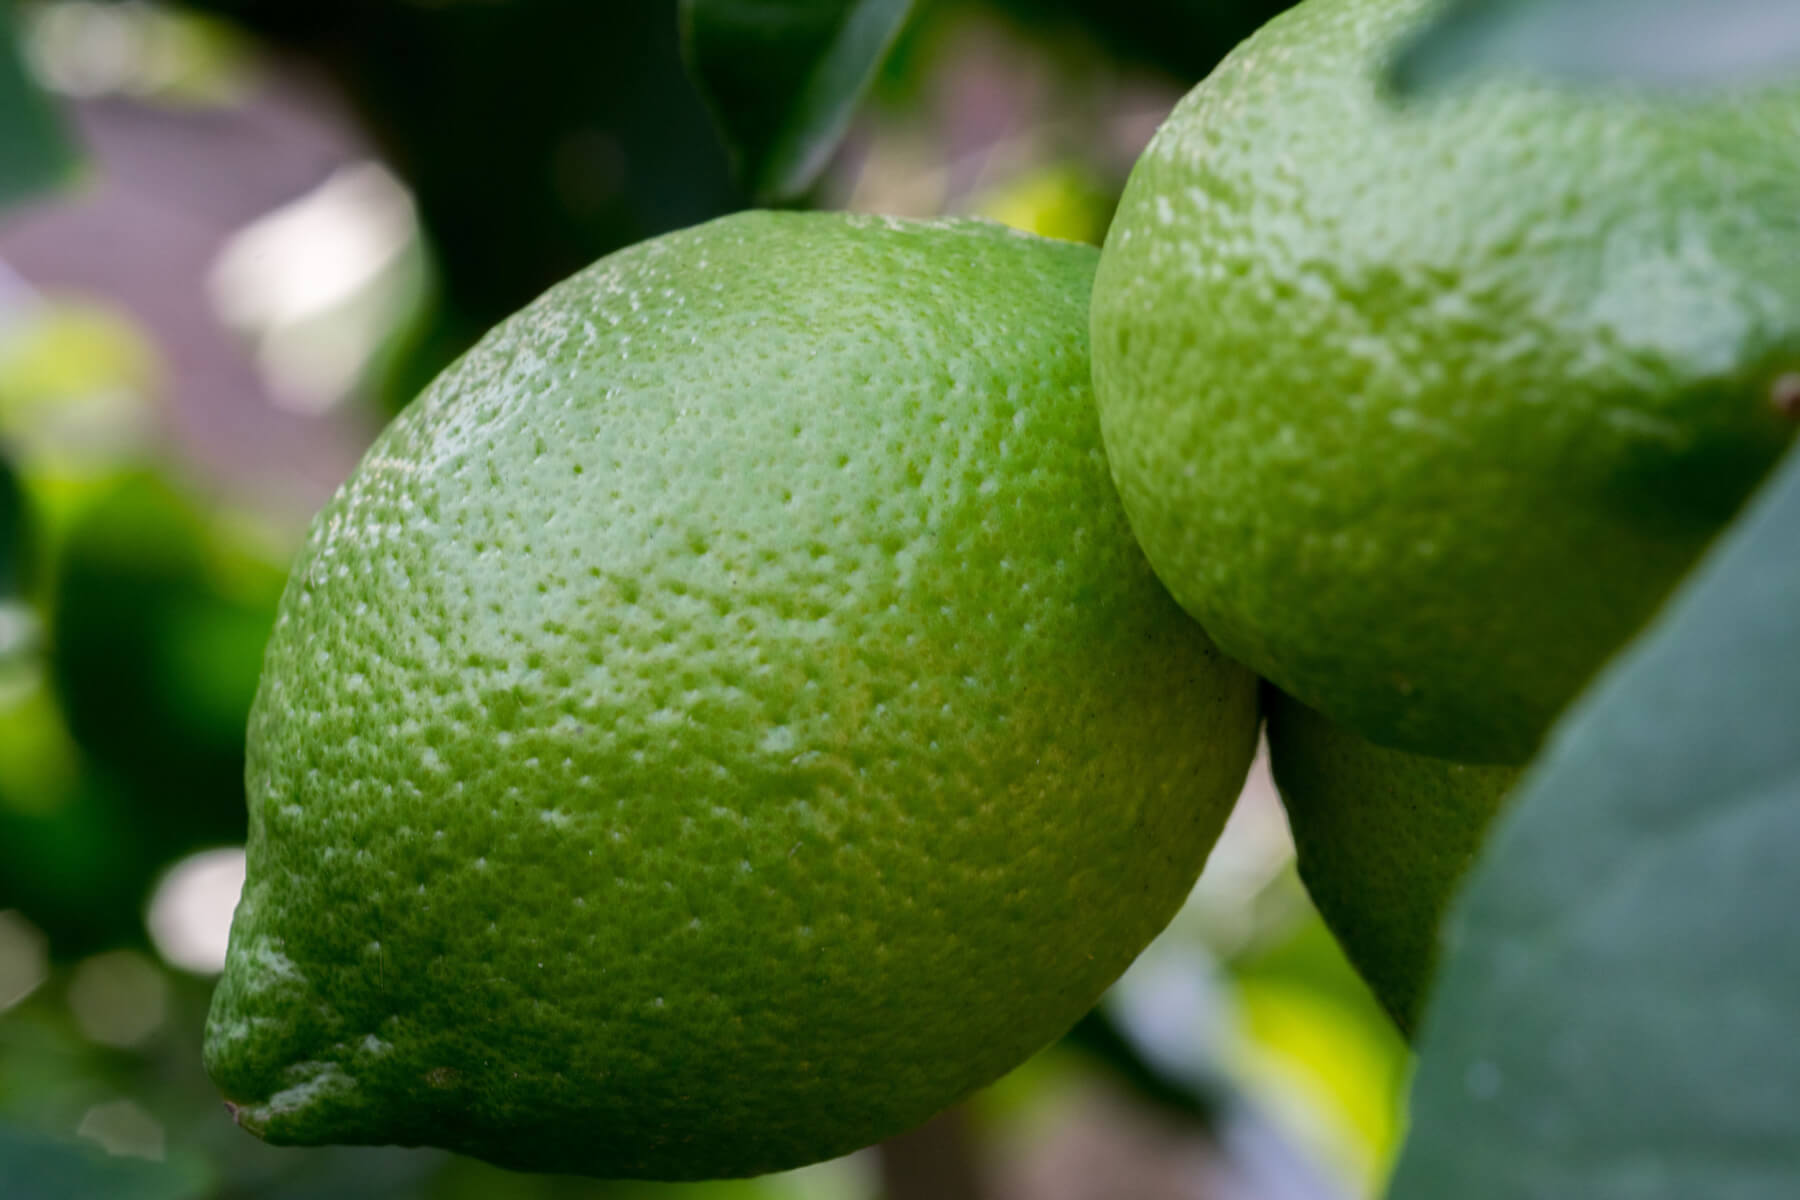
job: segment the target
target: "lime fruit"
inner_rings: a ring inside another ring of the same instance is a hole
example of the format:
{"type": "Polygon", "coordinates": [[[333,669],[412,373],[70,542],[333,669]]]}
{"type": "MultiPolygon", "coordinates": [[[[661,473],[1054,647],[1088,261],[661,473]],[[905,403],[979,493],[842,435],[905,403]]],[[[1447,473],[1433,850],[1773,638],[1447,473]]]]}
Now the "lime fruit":
{"type": "Polygon", "coordinates": [[[1255,686],[1166,595],[1136,547],[1108,477],[1089,381],[1086,302],[1097,252],[972,222],[913,223],[838,215],[744,214],[636,246],[597,263],[502,324],[397,419],[313,526],[285,593],[250,723],[248,880],[207,1030],[206,1063],[245,1127],[273,1142],[434,1143],[519,1168],[671,1179],[760,1173],[837,1155],[903,1130],[1000,1075],[1068,1028],[1172,915],[1191,886],[1247,771],[1258,721],[1255,686]]]}
{"type": "Polygon", "coordinates": [[[1223,649],[1298,698],[1383,745],[1466,761],[1523,762],[1564,703],[1639,626],[1792,439],[1800,402],[1800,259],[1800,88],[1668,98],[1495,79],[1410,109],[1389,103],[1377,84],[1385,56],[1429,0],[1310,0],[1264,26],[1175,108],[1135,167],[1102,255],[1092,306],[1096,383],[1107,449],[1134,528],[1162,579],[1223,649]]]}
{"type": "Polygon", "coordinates": [[[1521,768],[1459,764],[1377,746],[1271,688],[1264,693],[1271,766],[1293,833],[1300,874],[1317,909],[1379,1001],[1409,1037],[1414,1030],[1431,979],[1444,912],[1521,768]]]}

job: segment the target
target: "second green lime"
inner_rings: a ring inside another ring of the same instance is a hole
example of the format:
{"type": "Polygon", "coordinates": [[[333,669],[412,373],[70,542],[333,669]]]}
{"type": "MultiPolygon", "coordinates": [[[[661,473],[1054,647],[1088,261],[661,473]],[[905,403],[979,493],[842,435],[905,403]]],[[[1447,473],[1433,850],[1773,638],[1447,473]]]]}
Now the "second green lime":
{"type": "Polygon", "coordinates": [[[1430,0],[1309,0],[1266,25],[1178,106],[1135,167],[1101,260],[1093,302],[1095,376],[1108,450],[1133,524],[1159,574],[1224,649],[1301,700],[1384,746],[1467,761],[1520,762],[1595,669],[1638,628],[1792,439],[1800,407],[1799,87],[1669,98],[1496,79],[1410,107],[1381,95],[1381,65],[1430,0]]]}

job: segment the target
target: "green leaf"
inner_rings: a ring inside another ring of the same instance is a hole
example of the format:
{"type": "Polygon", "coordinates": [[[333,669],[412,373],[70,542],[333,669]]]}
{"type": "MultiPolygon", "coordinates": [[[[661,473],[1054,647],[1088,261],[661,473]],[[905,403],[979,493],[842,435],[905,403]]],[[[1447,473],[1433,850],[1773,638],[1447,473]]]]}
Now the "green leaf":
{"type": "Polygon", "coordinates": [[[682,41],[689,68],[724,134],[745,185],[759,203],[780,203],[798,198],[818,176],[910,12],[913,0],[681,0],[682,41]]]}
{"type": "Polygon", "coordinates": [[[1450,922],[1444,969],[1428,1013],[1412,1100],[1413,1128],[1389,1200],[1485,1200],[1575,1197],[1592,1200],[1792,1200],[1800,1174],[1800,923],[1800,869],[1800,542],[1800,452],[1794,453],[1647,632],[1563,720],[1481,858],[1450,922]]]}
{"type": "Polygon", "coordinates": [[[1718,84],[1747,84],[1800,71],[1800,4],[1790,0],[1452,0],[1418,36],[1401,49],[1391,69],[1390,81],[1401,95],[1426,91],[1480,70],[1519,67],[1580,82],[1624,82],[1671,87],[1718,84]]]}
{"type": "Polygon", "coordinates": [[[43,94],[29,78],[18,50],[13,0],[0,0],[0,210],[66,183],[74,171],[76,159],[43,94]]]}

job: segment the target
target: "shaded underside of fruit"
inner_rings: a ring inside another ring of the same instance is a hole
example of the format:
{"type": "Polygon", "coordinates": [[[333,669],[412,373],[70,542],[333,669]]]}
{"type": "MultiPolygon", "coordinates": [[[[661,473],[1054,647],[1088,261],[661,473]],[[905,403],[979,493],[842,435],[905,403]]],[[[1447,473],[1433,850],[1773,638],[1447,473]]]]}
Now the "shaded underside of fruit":
{"type": "Polygon", "coordinates": [[[1248,767],[1257,721],[1254,677],[1221,655],[1163,591],[1135,545],[1108,477],[1089,385],[1086,307],[1095,253],[974,222],[914,223],[851,216],[744,214],[644,244],[599,262],[504,323],[399,417],[315,523],[285,593],[250,725],[248,882],[208,1027],[207,1064],[246,1128],[274,1142],[430,1142],[522,1168],[621,1176],[697,1177],[754,1174],[841,1154],[911,1126],[1012,1067],[1070,1026],[1173,913],[1191,887],[1248,767]]]}
{"type": "Polygon", "coordinates": [[[1163,580],[1225,650],[1292,694],[1382,745],[1468,761],[1523,762],[1560,708],[1645,619],[1792,439],[1800,354],[1800,181],[1791,150],[1800,129],[1800,89],[1668,98],[1498,79],[1406,108],[1377,93],[1383,56],[1425,6],[1423,0],[1311,0],[1265,26],[1178,106],[1137,164],[1104,249],[1092,304],[1096,382],[1108,452],[1135,530],[1163,580]]]}
{"type": "Polygon", "coordinates": [[[1432,976],[1445,911],[1521,771],[1514,767],[1464,765],[1376,746],[1271,688],[1265,688],[1264,699],[1272,769],[1293,832],[1299,871],[1318,910],[1380,1002],[1409,1037],[1416,1027],[1432,976]]]}

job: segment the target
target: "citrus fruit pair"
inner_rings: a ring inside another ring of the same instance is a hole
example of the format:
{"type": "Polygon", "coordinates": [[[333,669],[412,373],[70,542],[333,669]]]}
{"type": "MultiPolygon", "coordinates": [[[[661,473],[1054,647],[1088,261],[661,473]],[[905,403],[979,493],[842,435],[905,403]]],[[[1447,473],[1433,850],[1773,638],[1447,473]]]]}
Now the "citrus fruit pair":
{"type": "Polygon", "coordinates": [[[1524,760],[1562,705],[1649,613],[1792,438],[1800,333],[1794,89],[1669,102],[1499,79],[1415,113],[1383,106],[1379,62],[1424,0],[1310,0],[1254,37],[1175,111],[1135,171],[1095,275],[1095,254],[972,224],[753,213],[657,240],[602,261],[504,324],[394,423],[316,524],[289,583],[250,726],[250,880],[208,1028],[207,1062],[246,1127],[275,1141],[430,1141],[518,1167],[672,1177],[749,1174],[830,1156],[904,1129],[1004,1071],[1073,1022],[1181,903],[1242,780],[1256,726],[1255,680],[1209,639],[1324,717],[1276,704],[1273,750],[1309,882],[1400,1019],[1416,1012],[1443,898],[1509,780],[1400,752],[1491,764],[1524,760]],[[1089,283],[1098,417],[1088,387],[1089,283]]]}

